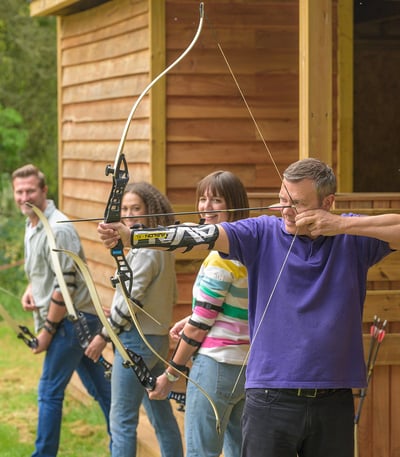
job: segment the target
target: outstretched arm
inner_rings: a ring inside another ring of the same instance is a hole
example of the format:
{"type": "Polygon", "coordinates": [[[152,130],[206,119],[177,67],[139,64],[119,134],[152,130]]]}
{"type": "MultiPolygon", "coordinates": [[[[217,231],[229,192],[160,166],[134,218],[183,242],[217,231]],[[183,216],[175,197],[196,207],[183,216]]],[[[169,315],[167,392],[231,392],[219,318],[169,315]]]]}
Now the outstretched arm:
{"type": "Polygon", "coordinates": [[[97,230],[103,243],[107,248],[111,248],[116,245],[120,238],[124,246],[135,248],[152,248],[164,250],[176,250],[184,252],[193,248],[200,249],[214,249],[224,253],[229,253],[229,240],[225,231],[220,225],[204,225],[202,226],[185,224],[181,225],[151,229],[135,229],[131,230],[122,223],[100,223],[97,230]]]}
{"type": "Polygon", "coordinates": [[[348,217],[333,214],[324,210],[309,210],[298,214],[296,217],[296,224],[299,228],[306,226],[312,237],[321,235],[328,236],[332,236],[342,234],[365,236],[382,240],[388,242],[391,248],[395,250],[400,249],[400,214],[386,214],[370,216],[348,217]]]}

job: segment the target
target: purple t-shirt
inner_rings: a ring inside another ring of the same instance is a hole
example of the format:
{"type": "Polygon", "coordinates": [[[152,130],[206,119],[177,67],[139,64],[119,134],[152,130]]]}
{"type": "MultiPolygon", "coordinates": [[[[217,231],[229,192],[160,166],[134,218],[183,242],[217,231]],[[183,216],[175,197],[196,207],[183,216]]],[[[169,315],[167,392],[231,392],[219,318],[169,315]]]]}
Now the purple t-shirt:
{"type": "Polygon", "coordinates": [[[367,270],[392,251],[387,243],[373,238],[345,235],[330,237],[321,236],[314,240],[303,236],[297,236],[289,252],[294,237],[285,231],[283,219],[272,216],[262,216],[230,223],[221,224],[228,235],[230,246],[230,258],[239,260],[247,267],[249,286],[249,316],[250,336],[252,341],[246,376],[246,388],[360,388],[366,386],[366,373],[362,342],[362,314],[366,291],[367,270]]]}

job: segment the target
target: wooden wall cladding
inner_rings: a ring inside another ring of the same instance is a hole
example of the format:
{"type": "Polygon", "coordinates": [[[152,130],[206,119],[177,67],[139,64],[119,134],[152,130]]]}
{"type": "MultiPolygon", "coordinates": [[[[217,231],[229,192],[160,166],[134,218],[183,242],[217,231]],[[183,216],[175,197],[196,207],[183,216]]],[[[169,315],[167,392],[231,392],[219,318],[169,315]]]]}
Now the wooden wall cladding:
{"type": "MultiPolygon", "coordinates": [[[[106,165],[113,164],[128,116],[136,100],[150,80],[149,8],[147,0],[116,0],[80,13],[59,18],[58,40],[59,66],[59,134],[60,180],[60,207],[72,218],[102,217],[111,188],[112,177],[104,175],[106,165]]],[[[123,151],[134,166],[134,180],[150,180],[151,135],[150,130],[150,97],[145,97],[139,105],[135,114],[135,121],[130,124],[123,151]]],[[[110,304],[113,293],[109,279],[114,270],[114,263],[107,250],[102,247],[98,240],[95,223],[86,222],[75,224],[83,242],[91,272],[98,286],[99,294],[105,305],[110,304]]]]}
{"type": "MultiPolygon", "coordinates": [[[[237,174],[250,192],[271,191],[279,187],[280,183],[271,161],[220,50],[222,49],[263,136],[280,168],[284,168],[298,157],[298,1],[254,1],[236,1],[221,0],[205,3],[205,23],[201,34],[193,50],[167,77],[167,185],[169,198],[175,204],[194,203],[194,191],[196,184],[203,176],[218,169],[227,169],[237,174]]],[[[172,61],[191,40],[198,20],[198,1],[167,0],[167,61],[172,61]]]]}
{"type": "MultiPolygon", "coordinates": [[[[148,82],[150,60],[148,22],[148,4],[146,0],[138,1],[120,0],[107,3],[99,7],[60,19],[59,34],[60,152],[62,208],[72,218],[101,216],[111,187],[111,178],[105,176],[105,166],[113,163],[127,118],[134,102],[148,82]]],[[[146,98],[138,107],[136,121],[130,126],[124,151],[135,164],[136,179],[148,179],[150,142],[149,102],[146,98]]]]}
{"type": "MultiPolygon", "coordinates": [[[[298,158],[298,1],[233,1],[205,2],[205,24],[196,46],[166,77],[166,138],[158,139],[164,134],[153,126],[156,114],[151,104],[151,94],[143,99],[131,124],[124,150],[129,164],[131,179],[152,181],[152,162],[159,160],[153,146],[156,141],[165,141],[166,153],[165,169],[167,194],[176,210],[193,209],[196,182],[215,169],[228,169],[238,175],[251,192],[279,189],[280,182],[267,151],[217,45],[223,50],[269,149],[280,169],[298,158]]],[[[166,32],[165,43],[159,38],[159,46],[151,48],[150,14],[157,14],[157,3],[146,0],[115,0],[92,9],[59,19],[60,175],[60,207],[72,218],[101,217],[110,191],[111,178],[104,175],[105,166],[113,162],[130,108],[150,80],[151,68],[158,56],[165,53],[166,67],[183,51],[193,38],[199,19],[199,2],[195,0],[166,0],[166,32]]],[[[83,241],[88,261],[102,298],[109,304],[113,293],[109,286],[109,279],[114,267],[112,259],[98,241],[94,223],[76,224],[83,241]]],[[[178,260],[178,270],[188,267],[188,260],[178,260]]]]}

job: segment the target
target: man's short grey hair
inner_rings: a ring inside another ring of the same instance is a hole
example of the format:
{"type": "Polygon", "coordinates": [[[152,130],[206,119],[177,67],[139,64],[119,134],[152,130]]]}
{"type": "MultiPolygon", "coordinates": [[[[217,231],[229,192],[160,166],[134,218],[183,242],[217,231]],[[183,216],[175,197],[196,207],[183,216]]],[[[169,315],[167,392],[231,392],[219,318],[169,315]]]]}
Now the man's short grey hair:
{"type": "Polygon", "coordinates": [[[293,163],[287,167],[282,176],[289,182],[298,182],[305,179],[309,179],[314,181],[318,196],[321,200],[328,195],[335,194],[337,187],[336,178],[332,168],[318,159],[310,158],[306,158],[293,163]]]}
{"type": "Polygon", "coordinates": [[[34,176],[38,178],[39,182],[39,187],[43,190],[46,185],[46,179],[44,173],[34,165],[32,164],[27,164],[15,170],[12,174],[12,181],[13,183],[16,178],[28,178],[32,176],[34,176]]]}

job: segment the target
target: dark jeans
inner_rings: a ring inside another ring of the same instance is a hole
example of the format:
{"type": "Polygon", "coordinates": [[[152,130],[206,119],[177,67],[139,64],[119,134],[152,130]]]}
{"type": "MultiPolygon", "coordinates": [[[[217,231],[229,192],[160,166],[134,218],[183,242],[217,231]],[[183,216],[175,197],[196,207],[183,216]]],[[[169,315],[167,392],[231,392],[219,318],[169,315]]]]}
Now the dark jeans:
{"type": "MultiPolygon", "coordinates": [[[[35,450],[31,457],[55,457],[58,451],[62,420],[62,412],[65,389],[71,378],[72,374],[76,370],[87,390],[99,404],[104,414],[108,427],[109,421],[109,413],[111,401],[111,386],[104,376],[104,369],[100,364],[96,364],[84,355],[84,350],[79,344],[73,325],[68,319],[64,319],[60,325],[45,355],[42,373],[38,389],[38,408],[39,406],[37,433],[35,450]]],[[[101,324],[97,316],[85,314],[88,326],[93,334],[97,333],[98,329],[101,324]]]]}
{"type": "Polygon", "coordinates": [[[247,389],[246,398],[242,421],[243,439],[242,457],[307,457],[353,457],[354,449],[354,408],[353,397],[351,389],[340,389],[315,398],[297,396],[294,389],[287,392],[283,389],[247,389]]]}

